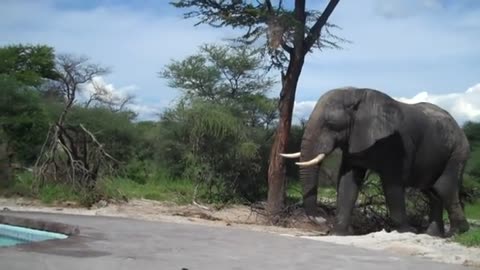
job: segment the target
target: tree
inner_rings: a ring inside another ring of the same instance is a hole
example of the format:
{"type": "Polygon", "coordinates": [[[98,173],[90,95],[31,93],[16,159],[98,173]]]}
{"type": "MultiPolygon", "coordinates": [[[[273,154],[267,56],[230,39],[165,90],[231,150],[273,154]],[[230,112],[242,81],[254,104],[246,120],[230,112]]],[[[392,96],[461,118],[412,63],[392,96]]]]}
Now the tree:
{"type": "Polygon", "coordinates": [[[4,74],[14,78],[19,82],[25,85],[37,87],[43,83],[45,79],[54,79],[58,78],[58,74],[55,71],[55,63],[54,61],[55,57],[53,48],[45,45],[13,45],[2,47],[0,49],[0,74],[4,74]]]}
{"type": "Polygon", "coordinates": [[[0,75],[0,88],[2,92],[0,99],[0,133],[3,133],[4,140],[7,145],[7,151],[11,157],[12,162],[14,158],[24,164],[31,164],[36,158],[43,142],[43,136],[45,136],[48,129],[47,118],[46,114],[42,106],[39,93],[28,88],[11,77],[4,75],[0,75]]]}
{"type": "Polygon", "coordinates": [[[176,174],[180,174],[206,186],[210,196],[226,201],[236,195],[252,200],[262,194],[265,184],[261,176],[266,167],[261,165],[261,157],[265,156],[263,152],[268,128],[276,118],[274,101],[265,95],[273,84],[273,80],[265,74],[261,57],[253,50],[245,46],[233,47],[210,45],[201,46],[199,53],[180,61],[172,61],[159,75],[166,79],[170,86],[178,89],[182,92],[182,96],[176,108],[166,111],[162,116],[160,127],[162,149],[161,153],[166,166],[176,174]]]}
{"type": "Polygon", "coordinates": [[[251,126],[263,126],[268,127],[275,119],[277,115],[272,107],[275,101],[265,96],[275,83],[273,79],[262,72],[264,65],[256,50],[250,49],[246,46],[232,47],[213,45],[203,45],[197,54],[190,56],[181,61],[174,61],[165,68],[159,75],[167,80],[169,86],[181,90],[183,95],[183,101],[188,102],[195,99],[211,101],[236,108],[237,113],[244,115],[251,126]]]}
{"type": "Polygon", "coordinates": [[[34,89],[42,85],[46,80],[57,78],[57,75],[54,69],[54,52],[53,48],[43,45],[25,45],[19,44],[0,47],[0,158],[0,173],[3,173],[13,180],[10,170],[11,164],[14,160],[21,163],[22,165],[31,163],[36,157],[41,146],[42,141],[41,137],[46,133],[47,126],[45,113],[42,107],[38,93],[34,89]]]}
{"type": "Polygon", "coordinates": [[[339,48],[337,42],[343,40],[330,33],[329,28],[334,26],[327,21],[340,0],[330,0],[322,13],[314,11],[306,11],[306,0],[296,0],[293,11],[285,8],[282,1],[278,1],[276,9],[270,0],[259,1],[195,0],[177,0],[172,3],[175,7],[194,9],[183,14],[187,18],[199,18],[198,24],[204,23],[216,27],[229,27],[247,30],[237,41],[252,45],[262,38],[265,42],[264,52],[270,56],[272,66],[280,69],[282,86],[279,99],[278,107],[280,118],[271,150],[268,177],[269,188],[268,193],[268,209],[272,217],[278,217],[283,210],[285,202],[286,192],[285,161],[279,154],[285,152],[291,126],[293,109],[297,85],[307,53],[316,48],[339,48]]]}
{"type": "Polygon", "coordinates": [[[463,128],[465,134],[471,145],[472,146],[480,142],[480,123],[473,122],[471,121],[466,121],[468,122],[464,123],[463,128]]]}
{"type": "Polygon", "coordinates": [[[259,72],[263,68],[262,59],[258,56],[256,51],[245,46],[233,47],[214,45],[203,45],[197,54],[188,57],[181,61],[174,61],[170,64],[160,73],[160,77],[167,79],[169,86],[181,90],[186,100],[194,97],[212,101],[224,102],[230,100],[236,100],[246,95],[265,94],[275,82],[271,78],[259,72]]]}

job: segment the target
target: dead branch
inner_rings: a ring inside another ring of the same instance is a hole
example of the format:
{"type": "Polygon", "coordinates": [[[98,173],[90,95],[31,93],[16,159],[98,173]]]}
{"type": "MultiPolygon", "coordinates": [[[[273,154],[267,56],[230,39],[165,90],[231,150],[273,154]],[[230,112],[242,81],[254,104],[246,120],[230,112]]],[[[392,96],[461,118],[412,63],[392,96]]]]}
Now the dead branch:
{"type": "Polygon", "coordinates": [[[118,112],[124,110],[125,106],[132,103],[135,98],[135,96],[131,94],[122,95],[111,91],[107,88],[105,84],[99,83],[95,81],[92,81],[91,84],[93,88],[93,93],[91,93],[89,97],[84,106],[87,108],[94,104],[107,107],[113,112],[118,112]]]}

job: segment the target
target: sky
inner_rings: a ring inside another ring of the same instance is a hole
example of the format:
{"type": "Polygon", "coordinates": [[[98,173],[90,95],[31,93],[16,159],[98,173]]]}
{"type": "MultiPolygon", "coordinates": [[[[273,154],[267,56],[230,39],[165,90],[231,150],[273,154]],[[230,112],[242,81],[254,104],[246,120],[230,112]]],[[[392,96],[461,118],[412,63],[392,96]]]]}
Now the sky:
{"type": "MultiPolygon", "coordinates": [[[[329,21],[341,27],[333,33],[351,41],[341,50],[323,50],[308,54],[299,82],[294,111],[294,119],[307,118],[319,97],[332,88],[352,86],[373,88],[384,92],[401,101],[408,102],[428,101],[439,105],[450,112],[460,123],[469,120],[480,121],[480,0],[341,0],[329,21]]],[[[0,46],[19,43],[44,44],[54,47],[57,53],[69,53],[91,57],[92,62],[109,67],[112,73],[98,80],[116,95],[132,94],[136,96],[135,104],[130,107],[139,113],[139,119],[154,120],[163,109],[174,104],[180,92],[167,86],[166,81],[158,77],[158,72],[173,60],[180,60],[197,52],[200,45],[207,43],[218,43],[239,33],[230,29],[214,28],[207,26],[194,26],[195,20],[182,19],[182,10],[178,10],[169,5],[167,0],[82,0],[0,0],[0,46]]],[[[307,8],[323,10],[327,2],[323,0],[311,0],[307,2],[307,8]]],[[[280,90],[278,85],[271,90],[270,96],[277,96],[280,90]]]]}

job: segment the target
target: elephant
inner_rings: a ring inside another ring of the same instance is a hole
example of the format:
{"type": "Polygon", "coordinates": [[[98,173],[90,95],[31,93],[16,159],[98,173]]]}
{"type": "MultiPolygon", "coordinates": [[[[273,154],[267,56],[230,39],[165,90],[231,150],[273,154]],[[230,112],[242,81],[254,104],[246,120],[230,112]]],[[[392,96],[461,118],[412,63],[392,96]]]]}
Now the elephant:
{"type": "Polygon", "coordinates": [[[406,187],[417,188],[427,196],[430,207],[428,229],[424,232],[430,235],[443,237],[468,231],[469,227],[459,195],[462,185],[465,165],[470,155],[470,145],[462,129],[449,113],[436,105],[425,102],[409,104],[398,101],[378,90],[368,88],[350,87],[343,87],[329,90],[319,98],[306,124],[299,153],[280,153],[285,158],[299,158],[298,164],[303,191],[303,207],[310,220],[318,223],[326,220],[319,216],[317,206],[318,172],[322,160],[336,149],[341,151],[342,155],[337,182],[337,204],[332,233],[338,235],[348,235],[353,233],[351,223],[352,212],[367,171],[373,171],[379,175],[390,219],[398,232],[419,232],[408,224],[406,211],[405,192],[406,187]],[[450,232],[445,233],[443,218],[443,209],[447,210],[450,223],[450,232]]]}

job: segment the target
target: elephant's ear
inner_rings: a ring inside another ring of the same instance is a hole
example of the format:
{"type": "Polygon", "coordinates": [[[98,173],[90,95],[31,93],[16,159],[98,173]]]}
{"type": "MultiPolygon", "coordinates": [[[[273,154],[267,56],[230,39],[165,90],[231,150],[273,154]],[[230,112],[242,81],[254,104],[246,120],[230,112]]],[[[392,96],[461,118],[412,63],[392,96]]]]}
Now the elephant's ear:
{"type": "Polygon", "coordinates": [[[350,134],[349,147],[349,153],[357,153],[363,151],[372,146],[379,140],[394,134],[398,129],[402,118],[402,114],[398,105],[395,101],[384,94],[379,92],[369,92],[357,106],[357,108],[354,114],[354,120],[353,127],[350,134]]]}

